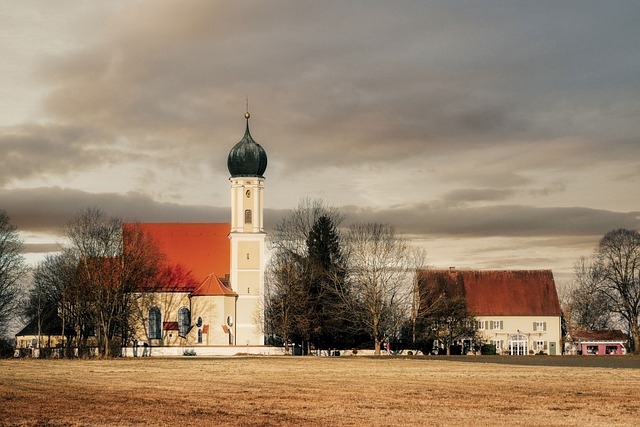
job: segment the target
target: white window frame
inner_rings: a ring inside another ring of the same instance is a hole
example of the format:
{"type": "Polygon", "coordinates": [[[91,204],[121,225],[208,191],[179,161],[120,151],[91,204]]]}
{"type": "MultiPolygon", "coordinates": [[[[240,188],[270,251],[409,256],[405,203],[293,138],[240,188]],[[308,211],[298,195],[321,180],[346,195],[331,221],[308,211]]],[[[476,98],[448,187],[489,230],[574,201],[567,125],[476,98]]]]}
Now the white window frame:
{"type": "Polygon", "coordinates": [[[545,332],[546,330],[546,322],[544,321],[535,321],[534,323],[533,330],[536,332],[545,332]]]}

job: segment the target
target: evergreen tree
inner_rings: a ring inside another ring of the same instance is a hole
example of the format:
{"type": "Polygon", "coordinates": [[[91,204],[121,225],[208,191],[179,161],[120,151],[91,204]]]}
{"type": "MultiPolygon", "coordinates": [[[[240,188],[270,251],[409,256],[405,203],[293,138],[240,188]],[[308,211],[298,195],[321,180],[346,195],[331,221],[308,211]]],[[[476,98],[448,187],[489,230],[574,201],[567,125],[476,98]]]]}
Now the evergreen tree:
{"type": "Polygon", "coordinates": [[[323,215],[317,219],[309,233],[307,240],[307,287],[309,307],[308,312],[312,326],[312,340],[319,348],[327,348],[344,347],[349,340],[346,334],[347,328],[340,296],[344,291],[345,267],[340,244],[340,237],[335,224],[330,217],[323,215]]]}

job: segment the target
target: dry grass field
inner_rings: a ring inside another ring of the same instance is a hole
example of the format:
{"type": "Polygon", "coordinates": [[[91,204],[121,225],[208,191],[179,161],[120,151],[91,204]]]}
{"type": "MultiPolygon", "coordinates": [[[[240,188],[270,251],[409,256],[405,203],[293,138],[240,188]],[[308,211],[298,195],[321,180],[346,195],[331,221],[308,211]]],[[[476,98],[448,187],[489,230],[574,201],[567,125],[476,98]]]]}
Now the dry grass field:
{"type": "Polygon", "coordinates": [[[257,357],[93,360],[0,360],[0,426],[230,426],[311,425],[315,426],[482,425],[638,425],[640,421],[640,361],[637,357],[583,358],[534,356],[519,358],[497,357],[419,358],[377,358],[257,357]]]}

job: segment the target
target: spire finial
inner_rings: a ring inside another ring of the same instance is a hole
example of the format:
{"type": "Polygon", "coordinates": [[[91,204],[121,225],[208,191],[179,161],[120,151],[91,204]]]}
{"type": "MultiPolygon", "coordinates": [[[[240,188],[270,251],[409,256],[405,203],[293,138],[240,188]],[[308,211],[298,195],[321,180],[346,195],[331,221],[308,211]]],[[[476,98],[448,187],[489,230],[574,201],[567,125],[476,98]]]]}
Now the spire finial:
{"type": "Polygon", "coordinates": [[[248,120],[250,118],[250,114],[248,110],[248,98],[247,96],[246,103],[246,109],[245,118],[248,120]]]}

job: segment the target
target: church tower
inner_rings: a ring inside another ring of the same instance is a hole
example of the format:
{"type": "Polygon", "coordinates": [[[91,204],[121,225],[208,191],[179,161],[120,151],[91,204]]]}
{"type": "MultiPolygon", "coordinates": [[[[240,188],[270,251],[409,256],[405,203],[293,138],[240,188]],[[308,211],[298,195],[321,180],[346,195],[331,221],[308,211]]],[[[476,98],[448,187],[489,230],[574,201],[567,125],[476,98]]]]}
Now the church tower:
{"type": "Polygon", "coordinates": [[[249,130],[250,113],[246,112],[245,117],[247,122],[244,137],[229,152],[227,164],[230,175],[231,189],[231,229],[229,237],[231,249],[230,281],[231,289],[238,294],[236,305],[236,319],[229,319],[230,328],[234,335],[232,345],[264,345],[264,336],[261,330],[264,281],[265,235],[263,221],[264,189],[264,174],[267,164],[267,158],[265,150],[253,140],[249,130]]]}

